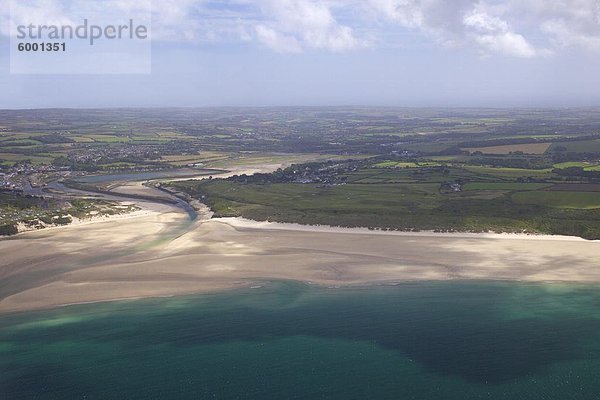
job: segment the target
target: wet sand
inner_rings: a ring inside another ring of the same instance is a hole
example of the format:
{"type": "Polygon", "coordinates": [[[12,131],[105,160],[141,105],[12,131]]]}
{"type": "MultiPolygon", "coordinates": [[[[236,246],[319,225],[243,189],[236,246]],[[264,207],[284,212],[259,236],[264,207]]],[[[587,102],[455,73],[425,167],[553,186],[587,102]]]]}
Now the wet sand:
{"type": "Polygon", "coordinates": [[[290,279],[328,286],[353,285],[413,280],[488,279],[542,281],[600,282],[600,243],[571,237],[482,234],[440,234],[428,232],[408,233],[264,223],[234,218],[190,221],[184,212],[168,205],[146,204],[143,213],[131,217],[27,233],[0,241],[0,312],[22,311],[78,303],[220,291],[239,287],[256,285],[269,280],[290,279]]]}

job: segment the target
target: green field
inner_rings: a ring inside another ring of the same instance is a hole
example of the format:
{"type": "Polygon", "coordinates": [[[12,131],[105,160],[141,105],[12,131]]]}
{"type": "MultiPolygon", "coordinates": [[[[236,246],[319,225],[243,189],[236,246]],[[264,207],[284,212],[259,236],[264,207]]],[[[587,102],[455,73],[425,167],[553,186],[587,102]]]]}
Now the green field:
{"type": "Polygon", "coordinates": [[[30,180],[47,183],[73,173],[79,175],[139,171],[171,171],[194,164],[244,175],[235,179],[176,184],[197,196],[206,196],[206,202],[220,215],[241,215],[256,219],[352,226],[368,226],[389,229],[420,229],[562,233],[598,238],[598,192],[579,193],[595,189],[600,182],[600,137],[600,113],[598,109],[540,110],[468,109],[420,109],[357,107],[264,108],[62,110],[0,110],[0,170],[4,177],[4,187],[18,190],[30,180]],[[281,165],[283,169],[266,176],[254,172],[277,170],[281,165]]]}
{"type": "Polygon", "coordinates": [[[578,209],[596,209],[600,208],[600,193],[596,192],[578,192],[556,191],[532,191],[530,192],[524,192],[514,193],[512,196],[513,201],[519,204],[532,204],[551,207],[578,209]]]}
{"type": "Polygon", "coordinates": [[[388,161],[384,161],[386,162],[381,162],[373,165],[373,167],[378,168],[413,168],[424,167],[441,166],[441,163],[433,162],[404,162],[388,161]]]}
{"type": "Polygon", "coordinates": [[[582,162],[572,161],[570,162],[566,162],[558,163],[554,164],[553,168],[565,168],[578,167],[582,167],[585,169],[598,167],[598,165],[587,162],[582,162]]]}
{"type": "MultiPolygon", "coordinates": [[[[269,180],[269,175],[255,182],[237,178],[170,183],[175,187],[201,199],[209,205],[218,216],[241,216],[257,220],[407,230],[529,232],[574,235],[590,238],[600,238],[600,195],[594,192],[546,191],[557,178],[548,171],[543,171],[542,175],[548,178],[547,182],[516,182],[523,176],[531,176],[541,171],[494,168],[431,167],[403,168],[377,168],[377,161],[366,160],[351,172],[334,175],[344,184],[289,183],[269,180]],[[452,189],[447,182],[466,182],[459,192],[452,189]]],[[[315,171],[329,171],[327,163],[315,171]]],[[[303,171],[302,165],[290,169],[303,171]]]]}
{"type": "Polygon", "coordinates": [[[26,154],[4,153],[0,153],[0,159],[7,164],[5,165],[11,165],[17,162],[29,161],[34,164],[48,164],[52,162],[53,158],[54,157],[50,157],[38,154],[34,155],[26,154]]]}
{"type": "Polygon", "coordinates": [[[473,158],[460,149],[497,149],[477,162],[482,166],[494,165],[508,167],[524,167],[505,152],[525,150],[532,153],[530,161],[546,167],[555,163],[584,161],[569,153],[600,153],[600,139],[596,138],[600,120],[596,109],[555,110],[451,109],[423,109],[343,107],[326,107],[318,109],[289,107],[285,108],[138,109],[46,110],[0,110],[0,153],[13,155],[0,158],[0,164],[9,165],[9,161],[25,161],[30,159],[36,164],[53,162],[53,157],[40,157],[40,153],[67,155],[74,170],[92,171],[97,163],[96,155],[102,155],[102,164],[130,162],[141,168],[169,168],[177,165],[160,157],[196,155],[200,152],[239,154],[246,152],[268,154],[298,154],[352,156],[382,156],[380,167],[424,166],[426,162],[444,161],[469,163],[473,158]],[[407,159],[388,158],[393,154],[408,154],[407,159]],[[547,143],[553,143],[549,151],[542,154],[547,143]]]}
{"type": "Polygon", "coordinates": [[[551,186],[551,184],[545,183],[519,183],[515,182],[511,183],[499,182],[475,182],[473,183],[469,183],[465,185],[464,189],[468,191],[492,190],[515,191],[525,191],[536,190],[546,188],[551,186]]]}
{"type": "Polygon", "coordinates": [[[550,151],[555,150],[557,146],[560,146],[566,148],[566,151],[571,152],[585,153],[600,152],[600,139],[596,139],[594,140],[577,141],[567,142],[556,142],[551,146],[550,151]]]}
{"type": "Polygon", "coordinates": [[[509,179],[530,177],[539,178],[551,178],[551,169],[542,169],[538,170],[515,168],[497,167],[475,166],[465,166],[466,169],[475,173],[492,176],[501,179],[509,179]]]}
{"type": "Polygon", "coordinates": [[[485,154],[508,154],[516,152],[520,152],[526,154],[542,154],[546,152],[551,145],[551,143],[531,143],[527,144],[521,144],[507,145],[484,147],[468,148],[462,149],[471,153],[475,152],[479,152],[485,154]]]}
{"type": "Polygon", "coordinates": [[[202,199],[215,211],[217,216],[241,216],[257,220],[356,227],[369,227],[385,229],[416,230],[466,231],[531,232],[574,235],[590,238],[600,238],[600,209],[595,207],[597,196],[562,196],[553,192],[518,192],[512,196],[533,193],[533,197],[512,199],[504,196],[489,199],[463,195],[445,196],[438,193],[436,184],[380,185],[347,185],[329,188],[296,184],[239,185],[233,182],[217,181],[191,184],[182,183],[175,185],[196,196],[206,196],[202,199]],[[542,195],[552,199],[563,198],[562,202],[555,204],[566,208],[540,207],[540,203],[544,201],[542,195]],[[536,200],[530,205],[531,198],[536,200]],[[569,204],[565,199],[571,199],[569,204]]]}

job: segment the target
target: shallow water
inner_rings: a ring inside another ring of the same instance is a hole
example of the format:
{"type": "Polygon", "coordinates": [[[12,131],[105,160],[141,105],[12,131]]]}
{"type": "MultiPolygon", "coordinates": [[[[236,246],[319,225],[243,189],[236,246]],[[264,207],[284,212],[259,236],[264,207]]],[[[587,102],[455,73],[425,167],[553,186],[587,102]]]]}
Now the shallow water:
{"type": "Polygon", "coordinates": [[[561,284],[530,284],[499,282],[430,282],[359,288],[326,289],[297,283],[277,282],[258,288],[220,294],[72,306],[51,311],[0,316],[0,399],[238,399],[317,399],[592,399],[600,398],[600,292],[597,287],[561,284]]]}
{"type": "Polygon", "coordinates": [[[78,177],[74,180],[81,182],[90,183],[101,183],[117,181],[122,181],[129,182],[171,178],[192,177],[202,175],[208,175],[212,173],[218,173],[218,170],[206,169],[193,169],[189,168],[187,169],[170,170],[141,172],[135,172],[111,174],[89,175],[78,177]]]}

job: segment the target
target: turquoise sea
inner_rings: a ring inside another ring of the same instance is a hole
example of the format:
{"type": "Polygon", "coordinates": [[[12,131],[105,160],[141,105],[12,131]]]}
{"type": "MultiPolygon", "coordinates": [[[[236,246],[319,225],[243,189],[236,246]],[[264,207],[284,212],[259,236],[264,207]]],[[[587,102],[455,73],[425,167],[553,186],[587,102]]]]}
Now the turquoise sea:
{"type": "Polygon", "coordinates": [[[428,282],[381,286],[331,289],[290,282],[274,282],[262,287],[219,294],[71,306],[48,311],[0,316],[0,399],[402,399],[600,399],[600,290],[596,286],[494,282],[428,282]]]}

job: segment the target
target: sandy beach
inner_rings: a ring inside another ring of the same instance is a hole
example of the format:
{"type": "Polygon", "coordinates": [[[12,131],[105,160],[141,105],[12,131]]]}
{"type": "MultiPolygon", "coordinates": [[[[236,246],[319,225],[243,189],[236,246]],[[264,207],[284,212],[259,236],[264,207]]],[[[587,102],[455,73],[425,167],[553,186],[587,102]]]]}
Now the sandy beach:
{"type": "Polygon", "coordinates": [[[388,232],[330,227],[258,222],[235,218],[190,221],[185,213],[175,207],[148,203],[142,212],[130,216],[27,233],[0,241],[0,313],[46,308],[77,303],[219,291],[245,286],[259,285],[268,280],[289,279],[329,286],[352,285],[413,280],[487,279],[534,281],[600,282],[600,242],[571,237],[494,234],[443,234],[428,232],[388,232]]]}

